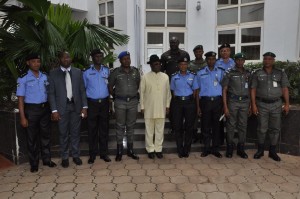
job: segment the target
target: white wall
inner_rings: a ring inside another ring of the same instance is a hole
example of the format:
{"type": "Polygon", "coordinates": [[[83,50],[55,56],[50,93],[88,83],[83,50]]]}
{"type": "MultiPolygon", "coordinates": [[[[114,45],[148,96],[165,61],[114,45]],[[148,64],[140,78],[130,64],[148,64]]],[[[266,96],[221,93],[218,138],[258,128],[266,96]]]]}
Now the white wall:
{"type": "Polygon", "coordinates": [[[266,0],[265,3],[264,28],[263,43],[263,52],[270,51],[274,52],[277,55],[276,60],[286,61],[284,60],[296,61],[299,57],[298,53],[299,45],[299,12],[300,12],[299,8],[300,0],[289,0],[285,1],[281,0],[266,0]]]}

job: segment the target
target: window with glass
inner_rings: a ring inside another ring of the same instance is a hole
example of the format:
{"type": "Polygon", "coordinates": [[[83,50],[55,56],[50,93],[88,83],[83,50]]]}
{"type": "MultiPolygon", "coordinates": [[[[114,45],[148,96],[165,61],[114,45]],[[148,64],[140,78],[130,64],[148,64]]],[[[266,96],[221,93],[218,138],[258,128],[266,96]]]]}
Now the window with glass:
{"type": "Polygon", "coordinates": [[[217,17],[217,37],[218,45],[225,43],[229,43],[232,47],[232,54],[239,52],[244,52],[249,60],[261,60],[262,38],[262,34],[264,15],[264,0],[218,0],[217,17]]]}
{"type": "Polygon", "coordinates": [[[114,27],[114,2],[111,0],[106,0],[108,1],[101,0],[103,1],[99,1],[99,23],[102,25],[112,28],[114,27]]]}
{"type": "Polygon", "coordinates": [[[179,39],[180,43],[179,47],[182,49],[185,49],[186,24],[186,0],[146,0],[146,17],[145,40],[145,63],[149,60],[150,56],[154,54],[161,56],[163,52],[167,51],[169,48],[169,39],[173,37],[177,37],[179,39]]]}

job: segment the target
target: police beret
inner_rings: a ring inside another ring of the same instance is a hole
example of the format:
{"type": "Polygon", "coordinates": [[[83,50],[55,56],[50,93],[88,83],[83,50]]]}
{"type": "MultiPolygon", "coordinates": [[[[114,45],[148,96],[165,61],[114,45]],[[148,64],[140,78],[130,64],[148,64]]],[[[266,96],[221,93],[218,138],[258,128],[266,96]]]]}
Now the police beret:
{"type": "Polygon", "coordinates": [[[277,56],[273,53],[271,52],[267,52],[262,55],[264,56],[270,56],[274,58],[277,56]]]}
{"type": "Polygon", "coordinates": [[[211,56],[216,57],[217,53],[213,52],[214,51],[210,51],[204,54],[206,55],[204,56],[209,57],[213,57],[211,56]]]}
{"type": "Polygon", "coordinates": [[[148,60],[147,64],[151,64],[158,61],[160,62],[161,61],[157,55],[151,55],[149,61],[148,60]]]}
{"type": "Polygon", "coordinates": [[[230,48],[230,44],[226,43],[222,44],[219,48],[220,50],[224,48],[230,48]]]}
{"type": "Polygon", "coordinates": [[[128,55],[129,57],[130,55],[131,54],[127,51],[125,51],[121,52],[118,56],[118,59],[122,59],[123,57],[128,55]]]}
{"type": "Polygon", "coordinates": [[[93,49],[90,54],[92,57],[97,54],[103,54],[103,51],[102,53],[100,49],[93,49]]]}
{"type": "Polygon", "coordinates": [[[182,57],[177,61],[178,63],[183,62],[189,62],[191,60],[187,57],[182,57]]]}
{"type": "Polygon", "coordinates": [[[198,45],[194,47],[193,51],[198,50],[203,50],[203,46],[202,45],[198,45]]]}
{"type": "Polygon", "coordinates": [[[240,59],[241,58],[246,59],[246,55],[243,53],[238,53],[234,55],[234,59],[240,59]]]}
{"type": "Polygon", "coordinates": [[[37,53],[31,53],[27,55],[25,59],[27,60],[25,61],[28,61],[32,59],[40,59],[40,55],[37,53]]]}

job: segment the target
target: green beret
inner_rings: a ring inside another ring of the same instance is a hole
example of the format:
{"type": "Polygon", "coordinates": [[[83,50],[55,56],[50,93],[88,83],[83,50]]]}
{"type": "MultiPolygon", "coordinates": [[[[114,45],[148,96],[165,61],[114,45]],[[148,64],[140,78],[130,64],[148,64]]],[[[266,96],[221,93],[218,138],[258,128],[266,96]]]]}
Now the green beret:
{"type": "Polygon", "coordinates": [[[277,56],[273,53],[271,52],[267,52],[262,55],[264,56],[270,56],[274,58],[277,56]]]}
{"type": "Polygon", "coordinates": [[[238,53],[234,55],[234,59],[240,59],[241,58],[246,59],[246,55],[243,53],[238,53]]]}

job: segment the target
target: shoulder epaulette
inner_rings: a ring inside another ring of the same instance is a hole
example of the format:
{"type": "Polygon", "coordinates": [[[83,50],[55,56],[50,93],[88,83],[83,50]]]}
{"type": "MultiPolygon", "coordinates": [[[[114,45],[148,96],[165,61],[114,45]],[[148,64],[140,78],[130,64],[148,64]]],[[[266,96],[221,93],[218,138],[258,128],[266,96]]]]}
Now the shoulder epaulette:
{"type": "Polygon", "coordinates": [[[120,68],[118,67],[116,68],[110,68],[110,72],[112,72],[116,71],[117,68],[120,68]]]}
{"type": "Polygon", "coordinates": [[[28,74],[28,71],[22,73],[18,76],[21,78],[22,78],[28,74]]]}
{"type": "Polygon", "coordinates": [[[41,71],[42,74],[48,75],[48,73],[44,71],[41,71]]]}
{"type": "Polygon", "coordinates": [[[84,72],[90,68],[84,68],[83,67],[82,72],[84,72]]]}
{"type": "Polygon", "coordinates": [[[256,73],[262,70],[263,69],[260,68],[252,70],[252,74],[256,73]]]}
{"type": "Polygon", "coordinates": [[[220,67],[218,66],[217,68],[222,70],[224,71],[226,70],[222,67],[220,67]]]}
{"type": "Polygon", "coordinates": [[[174,73],[170,76],[174,76],[179,73],[177,72],[174,73]]]}
{"type": "Polygon", "coordinates": [[[192,71],[190,71],[191,74],[196,75],[196,73],[192,71]]]}

